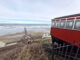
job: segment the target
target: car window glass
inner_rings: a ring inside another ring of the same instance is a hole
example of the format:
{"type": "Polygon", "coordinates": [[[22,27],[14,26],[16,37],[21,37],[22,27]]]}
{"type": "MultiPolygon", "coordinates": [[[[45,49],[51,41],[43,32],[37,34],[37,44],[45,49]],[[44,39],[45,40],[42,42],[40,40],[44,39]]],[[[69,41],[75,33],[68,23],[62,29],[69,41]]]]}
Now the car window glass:
{"type": "Polygon", "coordinates": [[[56,27],[60,27],[60,21],[56,21],[56,27]]]}
{"type": "Polygon", "coordinates": [[[76,19],[75,23],[75,27],[73,28],[77,29],[80,29],[80,20],[77,21],[76,19]]]}
{"type": "Polygon", "coordinates": [[[60,26],[62,28],[64,28],[65,25],[65,21],[61,21],[60,26]]]}
{"type": "Polygon", "coordinates": [[[54,27],[55,27],[55,22],[52,22],[51,26],[54,27]]]}
{"type": "Polygon", "coordinates": [[[73,21],[67,21],[66,26],[66,28],[72,29],[73,25],[73,21]]]}

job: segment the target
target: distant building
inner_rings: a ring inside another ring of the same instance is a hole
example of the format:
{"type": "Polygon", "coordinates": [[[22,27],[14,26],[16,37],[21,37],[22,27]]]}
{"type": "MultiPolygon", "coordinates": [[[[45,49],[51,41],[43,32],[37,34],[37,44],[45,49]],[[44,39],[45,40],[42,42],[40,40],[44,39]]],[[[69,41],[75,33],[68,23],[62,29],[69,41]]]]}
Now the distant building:
{"type": "Polygon", "coordinates": [[[3,47],[9,46],[17,44],[17,41],[10,42],[6,42],[0,41],[0,48],[3,47]]]}
{"type": "Polygon", "coordinates": [[[48,33],[46,33],[42,35],[42,38],[50,37],[52,36],[48,33]]]}
{"type": "Polygon", "coordinates": [[[6,43],[4,42],[0,41],[0,47],[5,47],[6,45],[6,43]]]}

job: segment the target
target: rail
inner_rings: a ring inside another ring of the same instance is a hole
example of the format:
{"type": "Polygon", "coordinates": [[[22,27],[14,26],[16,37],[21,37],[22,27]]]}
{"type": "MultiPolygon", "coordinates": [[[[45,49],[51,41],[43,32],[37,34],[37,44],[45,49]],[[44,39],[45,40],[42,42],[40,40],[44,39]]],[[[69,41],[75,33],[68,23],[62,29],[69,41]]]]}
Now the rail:
{"type": "Polygon", "coordinates": [[[53,45],[52,52],[52,60],[80,60],[80,47],[80,43],[73,43],[72,45],[66,45],[65,43],[62,45],[60,44],[56,46],[53,44],[51,45],[53,45]],[[75,47],[76,44],[78,44],[79,46],[79,47],[75,47]]]}

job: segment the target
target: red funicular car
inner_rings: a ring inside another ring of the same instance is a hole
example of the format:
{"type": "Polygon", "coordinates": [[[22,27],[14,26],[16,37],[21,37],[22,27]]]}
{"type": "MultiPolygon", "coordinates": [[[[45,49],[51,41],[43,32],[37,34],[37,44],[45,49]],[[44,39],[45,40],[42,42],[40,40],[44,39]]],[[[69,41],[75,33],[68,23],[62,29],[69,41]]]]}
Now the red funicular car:
{"type": "MultiPolygon", "coordinates": [[[[51,33],[53,43],[55,41],[59,43],[63,43],[61,44],[66,43],[72,44],[73,42],[78,43],[80,43],[80,14],[74,14],[76,15],[72,15],[60,17],[52,19],[51,33]]],[[[78,46],[77,44],[76,46],[78,46]]]]}

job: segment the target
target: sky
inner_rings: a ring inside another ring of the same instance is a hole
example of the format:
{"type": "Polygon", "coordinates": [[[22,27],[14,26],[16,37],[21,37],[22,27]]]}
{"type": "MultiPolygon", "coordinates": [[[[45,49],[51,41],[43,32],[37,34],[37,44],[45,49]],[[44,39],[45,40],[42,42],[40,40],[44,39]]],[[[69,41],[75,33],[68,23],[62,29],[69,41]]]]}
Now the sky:
{"type": "Polygon", "coordinates": [[[50,24],[52,18],[63,16],[74,14],[80,13],[80,0],[0,0],[0,23],[35,23],[33,24],[37,23],[35,24],[39,23],[46,24],[50,24]]]}

